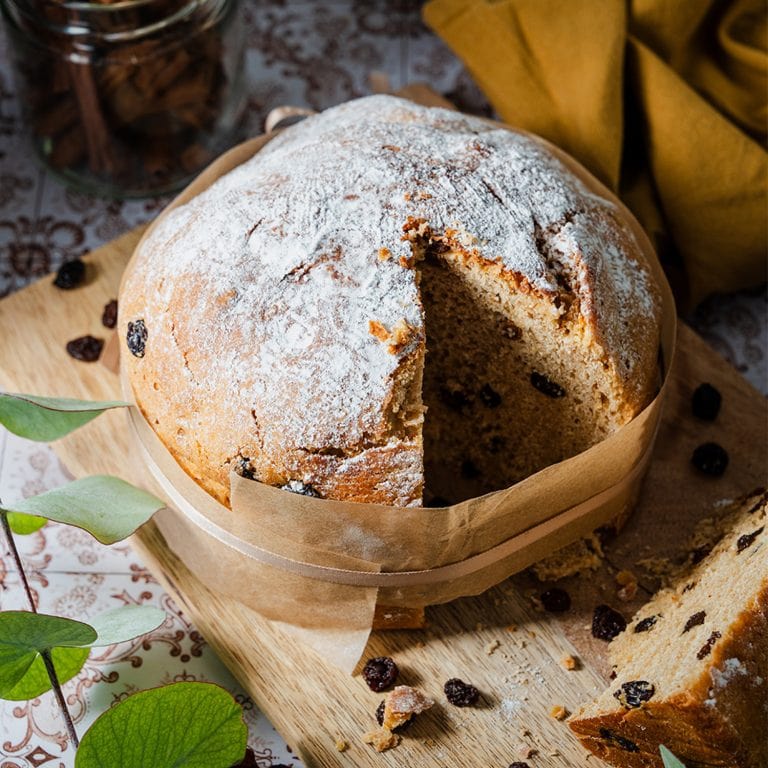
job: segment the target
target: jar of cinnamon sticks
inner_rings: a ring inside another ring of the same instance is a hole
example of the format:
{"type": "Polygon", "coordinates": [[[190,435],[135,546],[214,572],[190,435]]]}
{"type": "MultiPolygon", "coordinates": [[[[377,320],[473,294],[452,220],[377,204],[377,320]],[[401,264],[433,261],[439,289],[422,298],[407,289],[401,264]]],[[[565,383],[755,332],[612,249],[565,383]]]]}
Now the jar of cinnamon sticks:
{"type": "Polygon", "coordinates": [[[35,148],[50,168],[77,186],[102,195],[128,197],[166,193],[183,185],[232,142],[244,101],[244,27],[239,17],[238,0],[94,0],[85,3],[68,0],[0,0],[14,58],[19,98],[35,148]]]}

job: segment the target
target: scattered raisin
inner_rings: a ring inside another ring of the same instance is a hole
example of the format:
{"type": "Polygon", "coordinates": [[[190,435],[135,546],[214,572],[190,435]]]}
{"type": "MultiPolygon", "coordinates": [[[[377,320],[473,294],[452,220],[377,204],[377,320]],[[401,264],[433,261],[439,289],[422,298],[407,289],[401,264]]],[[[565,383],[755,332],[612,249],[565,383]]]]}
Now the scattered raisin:
{"type": "Polygon", "coordinates": [[[543,592],[540,597],[542,604],[547,611],[554,612],[564,612],[569,610],[571,606],[571,598],[567,591],[561,588],[554,587],[543,592]]]}
{"type": "MultiPolygon", "coordinates": [[[[375,713],[376,720],[379,726],[383,726],[385,710],[385,702],[383,699],[378,706],[375,713]]],[[[399,725],[395,726],[392,730],[393,733],[398,733],[405,730],[411,726],[415,719],[416,715],[412,715],[409,719],[399,725]]]]}
{"type": "Polygon", "coordinates": [[[614,696],[626,709],[638,708],[643,703],[651,699],[655,692],[655,686],[647,681],[642,680],[638,680],[621,684],[620,689],[614,692],[614,696]]]}
{"type": "Polygon", "coordinates": [[[626,620],[619,612],[607,605],[603,604],[596,607],[594,612],[592,624],[592,633],[593,637],[606,641],[611,641],[622,632],[626,629],[626,620]]]}
{"type": "Polygon", "coordinates": [[[71,357],[84,362],[93,362],[99,359],[104,343],[103,340],[87,335],[69,341],[66,345],[66,350],[71,357]]]}
{"type": "Polygon", "coordinates": [[[282,489],[296,494],[316,498],[321,498],[321,494],[310,484],[295,480],[291,480],[280,488],[282,489]]]}
{"type": "Polygon", "coordinates": [[[129,351],[136,357],[142,358],[145,353],[145,347],[148,335],[147,329],[142,318],[135,321],[128,322],[126,340],[129,351]]]}
{"type": "Polygon", "coordinates": [[[640,633],[650,631],[656,623],[659,615],[654,615],[645,618],[641,620],[635,625],[634,630],[635,633],[640,633]]]}
{"type": "Polygon", "coordinates": [[[606,728],[600,728],[599,733],[600,737],[614,742],[622,749],[629,752],[639,752],[639,747],[632,741],[621,736],[606,728]]]}
{"type": "Polygon", "coordinates": [[[500,406],[502,401],[500,394],[493,389],[489,384],[484,384],[480,391],[479,396],[481,401],[487,408],[496,408],[500,406]]]}
{"type": "Polygon", "coordinates": [[[466,707],[474,705],[477,701],[479,697],[479,692],[477,688],[457,678],[451,678],[444,685],[444,692],[447,699],[451,704],[457,707],[466,707]]]}
{"type": "Polygon", "coordinates": [[[65,262],[61,265],[53,282],[55,286],[61,289],[68,290],[75,288],[81,283],[85,275],[85,264],[79,257],[65,262]]]}
{"type": "Polygon", "coordinates": [[[692,454],[691,461],[698,470],[704,474],[716,477],[721,476],[725,471],[728,465],[729,459],[728,454],[724,448],[715,442],[708,442],[697,447],[692,454]]]}
{"type": "Polygon", "coordinates": [[[708,383],[703,383],[694,391],[691,402],[693,415],[698,418],[707,421],[713,421],[718,415],[721,405],[722,399],[718,390],[708,383]]]}
{"type": "Polygon", "coordinates": [[[460,389],[441,387],[439,391],[440,400],[450,409],[456,411],[461,411],[471,403],[465,392],[460,389]]]}
{"type": "Polygon", "coordinates": [[[700,611],[693,614],[687,621],[681,634],[683,634],[687,632],[691,629],[704,623],[706,616],[706,611],[700,611]]]}
{"type": "Polygon", "coordinates": [[[703,660],[710,653],[713,647],[717,640],[721,638],[721,633],[717,631],[713,631],[712,633],[700,650],[697,653],[697,660],[703,660]]]}
{"type": "Polygon", "coordinates": [[[737,541],[737,553],[740,553],[753,544],[758,535],[760,535],[764,530],[764,526],[749,534],[742,534],[737,541]]]}
{"type": "Polygon", "coordinates": [[[464,478],[469,479],[477,479],[480,475],[480,470],[471,460],[467,459],[462,462],[461,469],[461,473],[464,478]]]}
{"type": "Polygon", "coordinates": [[[563,398],[566,394],[566,390],[556,383],[552,381],[544,375],[535,371],[530,374],[530,382],[535,388],[543,394],[551,398],[563,398]]]}
{"type": "Polygon", "coordinates": [[[362,671],[363,677],[369,688],[375,692],[379,692],[383,691],[395,683],[399,674],[399,670],[393,659],[389,657],[375,657],[367,661],[362,671]]]}
{"type": "Polygon", "coordinates": [[[529,764],[525,762],[517,761],[512,763],[507,767],[510,768],[530,768],[529,764]]]}
{"type": "Polygon", "coordinates": [[[108,302],[104,307],[102,317],[102,324],[107,328],[111,329],[115,328],[117,321],[117,317],[118,305],[117,300],[113,299],[108,302]]]}

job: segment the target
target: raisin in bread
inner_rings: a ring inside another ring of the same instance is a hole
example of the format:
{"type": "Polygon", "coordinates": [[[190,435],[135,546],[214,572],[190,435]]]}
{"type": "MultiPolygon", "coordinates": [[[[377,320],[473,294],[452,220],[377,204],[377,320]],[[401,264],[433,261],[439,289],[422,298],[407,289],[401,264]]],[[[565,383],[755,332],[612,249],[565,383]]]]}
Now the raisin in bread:
{"type": "Polygon", "coordinates": [[[661,592],[636,615],[625,632],[612,642],[610,652],[617,676],[602,696],[571,719],[570,726],[586,747],[611,764],[623,768],[663,768],[658,746],[663,743],[690,768],[766,768],[768,761],[768,495],[759,492],[740,506],[726,535],[710,554],[672,589],[661,592]]]}
{"type": "Polygon", "coordinates": [[[186,204],[170,212],[146,238],[127,269],[120,296],[120,328],[128,374],[137,404],[183,468],[216,498],[228,504],[230,470],[291,491],[331,498],[407,506],[453,502],[503,487],[591,446],[630,420],[652,399],[658,384],[660,294],[650,269],[648,244],[627,212],[602,196],[602,188],[571,160],[540,140],[486,121],[384,95],[346,103],[285,130],[254,156],[186,204]]]}

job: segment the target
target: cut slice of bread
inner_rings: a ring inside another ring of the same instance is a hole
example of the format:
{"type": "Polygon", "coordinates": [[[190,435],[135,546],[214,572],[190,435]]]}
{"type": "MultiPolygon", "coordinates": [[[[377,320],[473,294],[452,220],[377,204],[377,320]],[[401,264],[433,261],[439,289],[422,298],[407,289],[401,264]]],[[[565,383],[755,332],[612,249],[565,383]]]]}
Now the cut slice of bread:
{"type": "Polygon", "coordinates": [[[663,768],[658,745],[664,744],[690,768],[767,768],[768,754],[768,494],[760,491],[739,504],[727,533],[713,551],[672,588],[658,593],[633,619],[625,631],[612,642],[610,653],[617,675],[603,695],[575,715],[568,724],[587,748],[609,763],[620,768],[663,768]]]}

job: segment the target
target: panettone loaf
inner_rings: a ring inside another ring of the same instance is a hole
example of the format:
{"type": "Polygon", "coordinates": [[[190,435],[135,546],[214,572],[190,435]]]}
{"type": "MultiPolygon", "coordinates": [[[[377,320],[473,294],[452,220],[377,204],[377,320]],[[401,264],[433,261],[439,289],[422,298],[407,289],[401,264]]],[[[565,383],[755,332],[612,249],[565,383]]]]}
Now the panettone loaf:
{"type": "Polygon", "coordinates": [[[611,644],[611,659],[616,668],[616,677],[602,696],[575,716],[569,723],[586,747],[613,765],[623,768],[663,768],[658,746],[663,743],[690,768],[766,768],[768,764],[768,514],[765,493],[758,493],[740,505],[729,531],[709,555],[673,588],[657,594],[611,644]]]}
{"type": "Polygon", "coordinates": [[[125,277],[120,298],[120,327],[128,373],[138,405],[180,464],[213,495],[227,504],[230,469],[289,490],[323,497],[409,506],[453,502],[509,485],[547,465],[580,452],[627,422],[649,402],[658,387],[659,292],[625,212],[596,193],[596,183],[546,143],[486,121],[384,95],[349,102],[283,131],[252,158],[161,221],[136,254],[125,277]]]}

